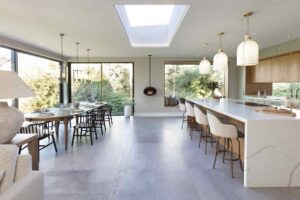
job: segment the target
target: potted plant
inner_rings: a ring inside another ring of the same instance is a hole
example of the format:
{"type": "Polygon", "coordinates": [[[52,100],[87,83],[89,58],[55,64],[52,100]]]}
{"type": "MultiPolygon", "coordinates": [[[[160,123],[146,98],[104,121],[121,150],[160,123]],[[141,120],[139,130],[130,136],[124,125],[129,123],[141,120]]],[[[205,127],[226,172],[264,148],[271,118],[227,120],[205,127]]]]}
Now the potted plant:
{"type": "Polygon", "coordinates": [[[124,116],[126,117],[130,117],[132,114],[132,107],[134,104],[133,100],[131,99],[129,99],[123,102],[124,108],[124,116]]]}

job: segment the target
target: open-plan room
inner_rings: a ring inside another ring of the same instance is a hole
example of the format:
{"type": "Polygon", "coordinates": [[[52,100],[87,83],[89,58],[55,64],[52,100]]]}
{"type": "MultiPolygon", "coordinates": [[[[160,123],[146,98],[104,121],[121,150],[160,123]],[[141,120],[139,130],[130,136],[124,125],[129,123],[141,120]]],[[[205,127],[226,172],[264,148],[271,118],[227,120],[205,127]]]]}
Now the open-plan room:
{"type": "Polygon", "coordinates": [[[22,1],[0,0],[0,200],[300,200],[300,35],[299,22],[300,0],[295,0],[163,0],[56,0],[46,1],[32,0],[22,1]]]}

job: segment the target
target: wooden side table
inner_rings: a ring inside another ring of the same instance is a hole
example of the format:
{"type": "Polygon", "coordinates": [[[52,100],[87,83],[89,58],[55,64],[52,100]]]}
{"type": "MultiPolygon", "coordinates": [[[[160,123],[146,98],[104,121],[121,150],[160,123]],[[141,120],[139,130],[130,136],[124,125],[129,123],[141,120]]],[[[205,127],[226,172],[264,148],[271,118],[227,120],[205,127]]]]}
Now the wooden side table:
{"type": "Polygon", "coordinates": [[[31,155],[32,159],[32,164],[33,170],[39,170],[39,143],[37,134],[18,134],[11,140],[10,144],[14,144],[19,147],[23,145],[28,144],[28,150],[31,155]]]}

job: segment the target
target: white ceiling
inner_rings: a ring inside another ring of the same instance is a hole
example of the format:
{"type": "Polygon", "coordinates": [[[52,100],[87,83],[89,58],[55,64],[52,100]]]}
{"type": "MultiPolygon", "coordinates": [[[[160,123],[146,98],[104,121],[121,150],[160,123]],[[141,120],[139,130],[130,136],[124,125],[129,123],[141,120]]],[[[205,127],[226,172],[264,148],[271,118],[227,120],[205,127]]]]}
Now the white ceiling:
{"type": "Polygon", "coordinates": [[[86,48],[92,48],[91,57],[143,57],[149,54],[162,57],[192,57],[204,55],[202,47],[203,42],[209,44],[206,56],[211,56],[218,50],[218,41],[217,32],[225,32],[223,43],[224,50],[231,56],[235,55],[237,45],[241,42],[245,33],[245,20],[242,15],[248,10],[255,11],[254,15],[250,20],[250,31],[256,33],[253,37],[259,44],[261,49],[299,37],[300,33],[299,22],[300,0],[182,0],[66,0],[28,0],[24,1],[16,0],[0,0],[0,35],[7,37],[56,53],[60,53],[60,32],[65,33],[65,55],[71,57],[76,57],[75,43],[80,41],[80,56],[86,56],[86,48]],[[170,46],[166,48],[132,48],[114,8],[113,4],[188,4],[190,7],[170,46]]]}

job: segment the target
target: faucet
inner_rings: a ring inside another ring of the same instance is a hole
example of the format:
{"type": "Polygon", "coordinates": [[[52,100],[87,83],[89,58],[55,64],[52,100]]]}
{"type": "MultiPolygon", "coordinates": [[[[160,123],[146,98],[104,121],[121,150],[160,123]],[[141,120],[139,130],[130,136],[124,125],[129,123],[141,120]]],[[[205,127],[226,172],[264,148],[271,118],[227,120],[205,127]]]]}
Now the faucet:
{"type": "MultiPolygon", "coordinates": [[[[290,98],[293,98],[293,89],[291,87],[290,92],[290,98]]],[[[296,91],[296,93],[297,93],[297,92],[296,91]]]]}
{"type": "Polygon", "coordinates": [[[296,95],[295,98],[298,99],[298,93],[300,90],[300,89],[299,87],[296,91],[296,95]]]}

